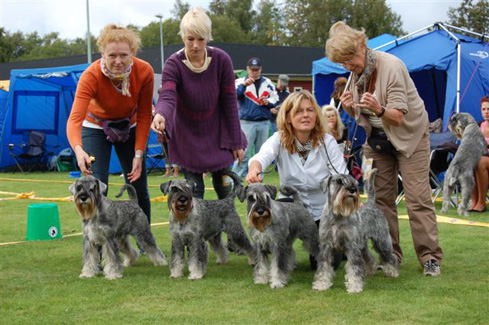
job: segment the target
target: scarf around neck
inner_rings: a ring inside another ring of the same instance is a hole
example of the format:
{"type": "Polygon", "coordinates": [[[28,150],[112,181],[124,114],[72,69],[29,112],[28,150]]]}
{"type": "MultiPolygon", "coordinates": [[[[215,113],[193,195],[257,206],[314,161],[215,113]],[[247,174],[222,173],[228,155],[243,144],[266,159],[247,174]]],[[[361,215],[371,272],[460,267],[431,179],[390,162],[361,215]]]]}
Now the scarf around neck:
{"type": "Polygon", "coordinates": [[[372,49],[368,48],[367,47],[365,58],[364,69],[361,75],[353,74],[354,82],[355,80],[355,85],[363,92],[365,92],[366,87],[371,77],[375,70],[377,57],[375,53],[372,49]]]}
{"type": "Polygon", "coordinates": [[[301,158],[302,165],[304,165],[307,159],[309,153],[312,149],[312,142],[310,138],[304,145],[300,143],[300,141],[296,138],[294,138],[296,148],[297,148],[299,154],[300,160],[301,158]]]}
{"type": "Polygon", "coordinates": [[[121,91],[123,96],[131,97],[130,91],[129,90],[130,84],[129,79],[129,75],[131,74],[133,63],[133,62],[132,58],[128,66],[124,72],[120,74],[115,74],[109,71],[106,65],[104,57],[102,55],[101,62],[101,70],[103,74],[107,77],[112,80],[121,81],[122,79],[122,84],[121,91]]]}

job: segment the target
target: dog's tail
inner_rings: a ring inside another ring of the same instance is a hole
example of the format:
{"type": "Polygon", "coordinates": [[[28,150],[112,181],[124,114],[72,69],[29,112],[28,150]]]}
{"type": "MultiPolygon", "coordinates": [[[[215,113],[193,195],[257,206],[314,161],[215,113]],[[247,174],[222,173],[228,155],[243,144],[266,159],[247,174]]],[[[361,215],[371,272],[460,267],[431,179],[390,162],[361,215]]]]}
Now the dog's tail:
{"type": "Polygon", "coordinates": [[[293,200],[297,203],[297,202],[302,203],[302,200],[300,194],[297,189],[293,186],[289,185],[281,185],[279,189],[280,193],[286,196],[292,196],[293,200]]]}
{"type": "Polygon", "coordinates": [[[375,188],[375,176],[378,172],[378,168],[374,168],[369,172],[368,177],[365,181],[365,191],[367,194],[367,202],[371,201],[375,203],[376,199],[375,188]]]}
{"type": "Polygon", "coordinates": [[[133,201],[137,202],[138,200],[137,193],[134,187],[130,184],[124,184],[121,188],[119,192],[116,196],[117,198],[121,197],[124,191],[127,190],[127,192],[131,201],[133,201]]]}
{"type": "MultiPolygon", "coordinates": [[[[227,170],[223,172],[223,175],[229,176],[233,181],[234,184],[233,189],[228,195],[227,197],[234,197],[239,190],[241,189],[242,185],[240,177],[234,172],[230,170],[227,170]]],[[[224,178],[223,181],[224,183],[224,178]]]]}

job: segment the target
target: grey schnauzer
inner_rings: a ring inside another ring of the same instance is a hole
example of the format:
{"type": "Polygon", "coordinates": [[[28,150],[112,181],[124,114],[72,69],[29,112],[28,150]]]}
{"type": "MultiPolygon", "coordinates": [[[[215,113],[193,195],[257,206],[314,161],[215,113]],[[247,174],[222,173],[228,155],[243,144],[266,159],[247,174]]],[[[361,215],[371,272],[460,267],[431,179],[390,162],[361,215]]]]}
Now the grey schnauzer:
{"type": "Polygon", "coordinates": [[[474,171],[482,155],[486,154],[486,143],[483,135],[474,118],[469,113],[459,113],[452,116],[449,122],[449,129],[457,138],[461,139],[461,144],[457,150],[454,158],[451,162],[445,175],[444,184],[444,194],[441,212],[446,213],[449,208],[451,195],[457,183],[461,186],[462,201],[458,208],[458,214],[461,216],[468,216],[468,205],[475,182],[474,177],[474,171]]]}
{"type": "Polygon", "coordinates": [[[74,196],[74,201],[77,212],[82,217],[83,235],[83,267],[79,278],[87,278],[95,276],[99,272],[98,265],[100,261],[99,246],[101,246],[104,265],[104,274],[107,279],[116,279],[122,277],[123,266],[130,266],[135,262],[139,254],[129,243],[129,235],[133,235],[137,242],[141,245],[155,265],[168,265],[164,255],[157,247],[146,216],[137,203],[137,195],[133,186],[128,184],[123,185],[119,193],[116,197],[120,197],[126,189],[131,201],[112,201],[104,196],[107,185],[92,176],[86,176],[79,179],[68,188],[74,196]],[[120,250],[124,256],[123,264],[119,255],[120,250]]]}
{"type": "Polygon", "coordinates": [[[327,195],[319,230],[319,246],[318,267],[312,289],[320,291],[329,289],[332,285],[332,280],[334,273],[331,263],[335,253],[344,252],[347,258],[345,279],[347,292],[352,293],[358,293],[363,291],[365,273],[373,274],[377,269],[376,261],[370,252],[368,246],[369,239],[373,240],[373,247],[379,254],[383,271],[386,276],[397,277],[399,267],[397,259],[393,253],[392,243],[386,218],[380,209],[376,206],[375,199],[374,179],[378,169],[373,169],[365,184],[368,197],[367,201],[362,207],[357,182],[351,175],[335,175],[327,177],[321,184],[323,192],[327,195]]]}
{"type": "Polygon", "coordinates": [[[282,288],[288,283],[291,273],[295,266],[295,252],[292,246],[296,238],[301,239],[305,248],[311,255],[316,256],[318,252],[318,231],[313,217],[305,207],[296,189],[292,186],[280,186],[280,192],[286,196],[293,196],[293,202],[280,202],[274,200],[277,190],[275,186],[258,183],[253,183],[238,191],[238,197],[242,203],[246,198],[248,215],[247,219],[250,229],[250,234],[254,242],[257,262],[254,269],[254,284],[261,284],[270,283],[270,288],[282,288]],[[268,254],[272,254],[271,266],[269,271],[268,254]]]}
{"type": "Polygon", "coordinates": [[[172,245],[171,250],[170,277],[178,278],[183,276],[185,263],[185,248],[188,248],[188,265],[190,273],[188,279],[193,280],[201,279],[205,274],[208,262],[208,249],[206,241],[210,243],[211,249],[215,252],[218,264],[228,263],[228,250],[221,236],[222,231],[226,233],[230,244],[238,250],[248,255],[249,264],[254,264],[254,252],[235,207],[234,200],[236,188],[241,187],[241,180],[234,172],[225,173],[233,179],[235,190],[226,198],[219,200],[205,200],[193,197],[195,184],[186,180],[174,180],[160,185],[160,189],[164,194],[168,194],[168,205],[170,212],[170,228],[172,245]]]}

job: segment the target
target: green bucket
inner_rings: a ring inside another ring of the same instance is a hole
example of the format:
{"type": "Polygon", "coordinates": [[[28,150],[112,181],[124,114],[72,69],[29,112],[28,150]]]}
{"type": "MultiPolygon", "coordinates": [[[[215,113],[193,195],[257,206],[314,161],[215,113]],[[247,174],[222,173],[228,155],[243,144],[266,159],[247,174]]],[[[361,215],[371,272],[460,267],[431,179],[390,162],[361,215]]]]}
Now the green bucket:
{"type": "Polygon", "coordinates": [[[60,226],[58,208],[57,204],[53,203],[46,203],[42,204],[28,205],[27,230],[26,240],[49,240],[62,238],[61,230],[60,226]]]}

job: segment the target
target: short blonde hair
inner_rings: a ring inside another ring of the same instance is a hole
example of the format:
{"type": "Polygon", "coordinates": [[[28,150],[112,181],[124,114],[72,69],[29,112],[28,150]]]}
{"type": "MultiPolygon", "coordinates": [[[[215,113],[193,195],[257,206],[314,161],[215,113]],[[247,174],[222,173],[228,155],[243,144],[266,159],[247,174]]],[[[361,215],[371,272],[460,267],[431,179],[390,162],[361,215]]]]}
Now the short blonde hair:
{"type": "Polygon", "coordinates": [[[97,43],[100,53],[104,52],[106,45],[112,42],[124,42],[128,44],[130,48],[132,54],[135,55],[139,49],[140,41],[138,34],[134,31],[130,29],[120,26],[113,24],[109,24],[103,28],[97,40],[97,43]]]}
{"type": "Polygon", "coordinates": [[[178,34],[182,37],[182,41],[190,33],[203,38],[208,42],[212,41],[212,34],[211,36],[212,28],[212,22],[208,15],[200,8],[194,8],[196,9],[189,10],[183,17],[180,23],[180,30],[178,34]]]}
{"type": "MultiPolygon", "coordinates": [[[[330,105],[326,105],[322,107],[322,113],[324,117],[326,117],[326,113],[330,112],[334,112],[336,116],[336,130],[337,135],[341,138],[343,134],[345,127],[342,121],[338,111],[334,106],[330,105]]],[[[326,129],[328,133],[330,133],[329,126],[327,122],[326,127],[326,129]]]]}
{"type": "Polygon", "coordinates": [[[367,46],[367,37],[364,29],[358,30],[352,28],[342,21],[339,21],[332,26],[329,31],[329,37],[326,43],[326,55],[331,62],[342,63],[352,58],[357,52],[360,45],[367,46]]]}
{"type": "Polygon", "coordinates": [[[292,154],[298,151],[295,145],[293,128],[292,124],[287,122],[288,117],[295,114],[300,107],[302,100],[309,100],[312,104],[316,112],[316,124],[314,128],[311,132],[311,138],[313,147],[317,147],[322,142],[326,132],[324,118],[321,113],[321,109],[313,95],[307,90],[303,90],[291,93],[280,106],[280,108],[277,119],[277,126],[278,130],[282,131],[281,143],[291,155],[292,154]]]}

